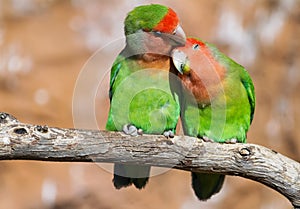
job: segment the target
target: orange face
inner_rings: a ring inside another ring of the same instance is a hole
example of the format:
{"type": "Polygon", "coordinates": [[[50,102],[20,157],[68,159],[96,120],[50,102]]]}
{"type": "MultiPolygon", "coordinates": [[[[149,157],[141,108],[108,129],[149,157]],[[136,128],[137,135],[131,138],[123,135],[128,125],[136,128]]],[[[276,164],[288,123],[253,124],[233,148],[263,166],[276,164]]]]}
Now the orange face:
{"type": "Polygon", "coordinates": [[[203,42],[197,39],[193,38],[188,38],[185,46],[176,48],[172,54],[173,62],[178,72],[178,76],[182,81],[184,85],[194,96],[197,102],[205,104],[209,104],[212,99],[222,90],[222,81],[225,75],[225,68],[218,63],[215,59],[209,47],[203,42]]]}

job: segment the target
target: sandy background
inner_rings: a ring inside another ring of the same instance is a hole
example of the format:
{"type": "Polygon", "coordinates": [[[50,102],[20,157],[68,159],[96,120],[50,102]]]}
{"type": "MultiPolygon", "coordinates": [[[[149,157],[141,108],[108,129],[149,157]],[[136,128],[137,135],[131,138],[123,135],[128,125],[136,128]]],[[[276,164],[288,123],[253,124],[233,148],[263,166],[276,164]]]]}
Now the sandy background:
{"type": "MultiPolygon", "coordinates": [[[[212,42],[249,70],[256,88],[257,104],[254,120],[248,135],[248,141],[267,146],[300,162],[300,132],[298,128],[300,121],[299,98],[300,78],[300,0],[283,0],[257,1],[237,0],[221,1],[215,0],[161,1],[77,0],[0,0],[0,110],[14,115],[21,121],[36,124],[46,124],[50,126],[65,127],[103,128],[107,115],[108,104],[107,93],[107,71],[116,54],[120,51],[123,43],[123,20],[127,12],[137,5],[155,2],[171,6],[179,15],[186,34],[200,37],[205,40],[212,42]],[[97,124],[90,120],[90,107],[94,106],[84,99],[93,97],[96,101],[97,124]],[[76,98],[75,113],[71,114],[73,93],[76,98]],[[86,88],[76,85],[76,80],[86,80],[86,88]],[[85,65],[86,61],[99,49],[98,54],[85,65]],[[87,69],[99,69],[96,73],[87,69]],[[73,124],[73,114],[77,115],[73,124]],[[80,115],[84,116],[82,120],[78,119],[80,115]]],[[[278,193],[258,183],[238,177],[227,177],[224,187],[220,193],[207,202],[201,203],[195,198],[190,185],[190,173],[174,170],[152,178],[146,188],[140,192],[132,187],[118,191],[112,187],[112,175],[94,164],[6,161],[0,163],[0,208],[24,209],[69,208],[79,209],[99,208],[103,209],[122,208],[163,208],[182,209],[205,208],[251,209],[255,208],[268,209],[282,209],[291,208],[289,202],[278,193]]]]}

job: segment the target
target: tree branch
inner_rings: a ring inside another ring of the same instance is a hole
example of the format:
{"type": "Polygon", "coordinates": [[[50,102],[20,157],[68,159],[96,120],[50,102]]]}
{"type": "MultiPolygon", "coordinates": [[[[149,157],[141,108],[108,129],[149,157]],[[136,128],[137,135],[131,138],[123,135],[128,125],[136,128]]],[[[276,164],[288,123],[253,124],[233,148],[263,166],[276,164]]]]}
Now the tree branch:
{"type": "Polygon", "coordinates": [[[126,135],[120,132],[54,128],[45,126],[25,124],[20,122],[11,115],[4,113],[0,113],[0,160],[37,160],[41,161],[96,162],[135,164],[147,165],[179,169],[183,170],[241,176],[264,184],[276,190],[288,198],[295,208],[300,208],[300,164],[274,151],[259,145],[251,144],[224,144],[205,142],[196,138],[184,136],[176,136],[172,139],[168,139],[163,136],[157,135],[146,135],[134,137],[126,135]]]}

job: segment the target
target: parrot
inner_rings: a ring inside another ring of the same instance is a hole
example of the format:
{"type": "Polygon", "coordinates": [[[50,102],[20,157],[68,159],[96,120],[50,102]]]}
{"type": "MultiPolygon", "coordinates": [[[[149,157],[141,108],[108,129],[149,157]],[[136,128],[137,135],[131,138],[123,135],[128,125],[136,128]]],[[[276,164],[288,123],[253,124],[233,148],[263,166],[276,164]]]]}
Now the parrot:
{"type": "MultiPolygon", "coordinates": [[[[251,77],[245,68],[221,52],[212,44],[206,42],[194,37],[187,37],[185,46],[180,46],[174,49],[171,54],[172,58],[172,66],[170,72],[178,76],[179,80],[177,83],[170,80],[171,90],[178,95],[180,102],[182,128],[185,135],[196,137],[208,142],[229,143],[245,143],[247,132],[252,122],[255,108],[255,95],[254,86],[251,77]]],[[[199,200],[206,201],[213,195],[219,192],[222,187],[224,181],[225,175],[192,172],[192,187],[199,200]]]]}
{"type": "MultiPolygon", "coordinates": [[[[110,87],[109,92],[110,104],[107,122],[106,123],[106,130],[113,131],[122,131],[129,135],[136,136],[143,133],[150,134],[162,134],[168,137],[173,137],[180,114],[179,99],[173,97],[169,84],[169,74],[171,59],[170,54],[173,48],[184,45],[186,39],[185,34],[179,22],[179,18],[173,9],[159,4],[151,4],[136,7],[126,15],[124,26],[126,41],[125,47],[116,58],[111,68],[110,77],[110,87]]],[[[150,166],[140,165],[124,165],[117,162],[114,166],[114,175],[113,182],[116,189],[120,189],[132,185],[141,190],[147,184],[150,172],[150,166]]]]}

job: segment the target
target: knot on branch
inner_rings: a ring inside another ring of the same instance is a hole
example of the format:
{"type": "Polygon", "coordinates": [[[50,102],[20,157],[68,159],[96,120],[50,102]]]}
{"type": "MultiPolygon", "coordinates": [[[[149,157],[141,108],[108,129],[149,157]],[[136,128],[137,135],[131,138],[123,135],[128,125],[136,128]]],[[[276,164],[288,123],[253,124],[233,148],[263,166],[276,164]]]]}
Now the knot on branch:
{"type": "Polygon", "coordinates": [[[242,147],[238,148],[237,153],[237,162],[242,162],[249,161],[254,154],[255,156],[254,151],[254,147],[249,146],[249,145],[246,144],[242,147]]]}
{"type": "Polygon", "coordinates": [[[249,157],[251,155],[251,151],[247,148],[242,148],[239,150],[239,154],[243,157],[249,157]]]}
{"type": "Polygon", "coordinates": [[[0,113],[0,128],[3,125],[15,124],[19,122],[15,117],[7,113],[1,112],[0,113]]]}
{"type": "Polygon", "coordinates": [[[37,131],[43,133],[47,133],[48,131],[48,126],[45,126],[37,125],[36,128],[37,131]]]}
{"type": "Polygon", "coordinates": [[[52,140],[51,144],[55,144],[57,142],[54,140],[64,139],[68,139],[65,143],[73,144],[74,139],[77,137],[77,132],[73,130],[68,130],[57,128],[49,128],[48,126],[36,125],[25,124],[19,121],[13,116],[7,113],[0,112],[0,139],[2,135],[3,137],[0,143],[6,147],[13,147],[19,144],[25,143],[26,144],[33,144],[38,142],[41,143],[52,140]]]}
{"type": "Polygon", "coordinates": [[[27,129],[22,127],[16,127],[18,128],[14,128],[13,131],[14,133],[20,135],[24,135],[28,133],[27,129]]]}
{"type": "Polygon", "coordinates": [[[256,161],[258,156],[254,146],[253,146],[249,144],[235,144],[238,145],[234,150],[233,152],[234,154],[234,160],[240,168],[241,167],[247,169],[255,164],[256,161]]]}

